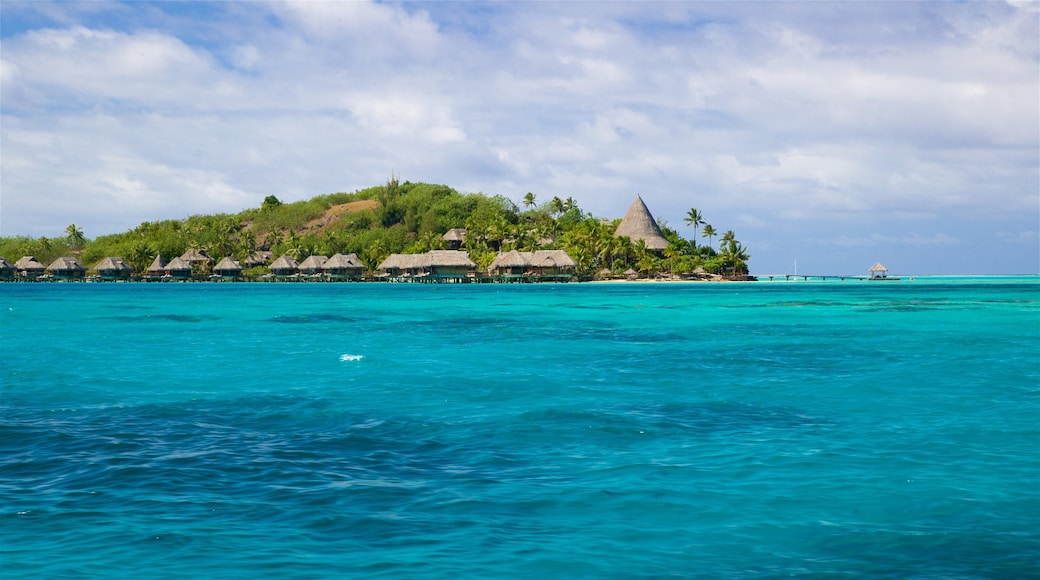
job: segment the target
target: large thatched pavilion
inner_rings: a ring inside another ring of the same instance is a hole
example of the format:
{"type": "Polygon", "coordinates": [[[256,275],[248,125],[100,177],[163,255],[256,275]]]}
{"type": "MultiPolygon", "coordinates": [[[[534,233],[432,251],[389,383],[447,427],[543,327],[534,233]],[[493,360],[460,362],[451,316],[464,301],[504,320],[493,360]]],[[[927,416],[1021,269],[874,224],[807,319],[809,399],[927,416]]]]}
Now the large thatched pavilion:
{"type": "Polygon", "coordinates": [[[654,251],[661,251],[668,247],[669,242],[664,236],[658,225],[641,198],[638,194],[615,232],[615,237],[628,237],[634,244],[640,240],[644,242],[647,249],[654,251]]]}
{"type": "Polygon", "coordinates": [[[468,252],[456,250],[433,250],[423,254],[392,254],[377,267],[384,272],[383,277],[395,281],[465,282],[470,280],[475,273],[476,265],[469,257],[468,252]]]}
{"type": "Polygon", "coordinates": [[[489,273],[500,281],[540,281],[544,280],[555,281],[564,281],[569,280],[573,277],[577,262],[563,250],[538,250],[534,252],[522,252],[515,250],[499,254],[488,268],[489,273]]]}

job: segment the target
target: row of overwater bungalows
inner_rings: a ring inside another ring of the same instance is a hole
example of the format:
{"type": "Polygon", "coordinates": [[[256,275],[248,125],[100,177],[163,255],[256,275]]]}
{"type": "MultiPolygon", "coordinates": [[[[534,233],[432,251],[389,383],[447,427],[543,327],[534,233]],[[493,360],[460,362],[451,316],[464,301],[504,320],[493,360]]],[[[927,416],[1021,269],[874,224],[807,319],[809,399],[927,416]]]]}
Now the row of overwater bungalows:
{"type": "MultiPolygon", "coordinates": [[[[464,250],[435,250],[421,254],[392,254],[378,266],[378,274],[365,278],[366,267],[356,254],[312,255],[299,263],[290,256],[282,256],[270,263],[267,273],[255,279],[263,281],[351,281],[372,280],[406,282],[568,281],[574,277],[576,262],[562,250],[541,250],[533,252],[510,251],[498,255],[486,274],[477,272],[477,267],[464,250]]],[[[87,280],[104,281],[140,280],[147,281],[230,280],[243,280],[243,267],[236,261],[226,257],[217,262],[200,250],[190,250],[183,255],[166,262],[158,255],[144,273],[136,276],[132,267],[120,257],[107,257],[100,261],[89,276],[87,269],[73,257],[60,257],[47,267],[31,256],[25,256],[12,265],[0,256],[0,280],[37,281],[87,280]]],[[[271,257],[269,252],[258,252],[243,262],[250,268],[266,263],[271,257]]]]}

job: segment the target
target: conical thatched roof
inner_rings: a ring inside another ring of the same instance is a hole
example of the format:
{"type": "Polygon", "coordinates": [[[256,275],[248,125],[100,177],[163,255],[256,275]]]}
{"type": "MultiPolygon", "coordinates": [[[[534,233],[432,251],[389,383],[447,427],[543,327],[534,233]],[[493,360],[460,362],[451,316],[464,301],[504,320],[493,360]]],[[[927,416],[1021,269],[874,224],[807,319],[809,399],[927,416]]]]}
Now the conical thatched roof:
{"type": "Polygon", "coordinates": [[[32,256],[25,256],[16,261],[15,266],[18,271],[38,271],[42,272],[45,268],[43,264],[39,262],[32,256]]]}
{"type": "Polygon", "coordinates": [[[285,255],[280,257],[271,264],[269,268],[272,272],[277,271],[296,271],[300,265],[294,259],[289,256],[285,255]]]}
{"type": "Polygon", "coordinates": [[[882,264],[879,262],[873,265],[869,270],[869,272],[873,273],[874,272],[887,272],[887,268],[882,264]]]}
{"type": "Polygon", "coordinates": [[[214,268],[214,272],[221,273],[237,273],[241,272],[242,268],[237,262],[228,257],[224,257],[214,268]]]}
{"type": "Polygon", "coordinates": [[[99,272],[128,273],[132,272],[132,268],[121,258],[117,257],[106,257],[97,264],[95,270],[99,272]]]}
{"type": "Polygon", "coordinates": [[[47,267],[47,270],[54,272],[85,272],[86,268],[79,263],[75,258],[69,257],[59,257],[47,267]]]}
{"type": "Polygon", "coordinates": [[[629,237],[633,243],[643,239],[647,249],[654,250],[662,250],[668,247],[669,243],[662,233],[659,227],[639,195],[638,194],[615,232],[616,237],[629,237]]]}
{"type": "Polygon", "coordinates": [[[213,260],[205,251],[197,249],[190,249],[181,256],[181,259],[191,265],[203,263],[212,263],[213,260]]]}
{"type": "Polygon", "coordinates": [[[311,255],[298,265],[298,269],[303,272],[312,273],[319,272],[327,261],[329,257],[322,255],[311,255]]]}
{"type": "Polygon", "coordinates": [[[178,272],[191,271],[191,265],[184,260],[180,257],[174,257],[163,269],[168,272],[178,272]]]}
{"type": "Polygon", "coordinates": [[[147,271],[148,274],[162,274],[165,270],[165,262],[161,255],[157,255],[148,268],[147,271]]]}
{"type": "Polygon", "coordinates": [[[327,271],[334,270],[346,270],[350,269],[357,270],[363,270],[365,266],[355,253],[349,254],[336,254],[329,258],[323,265],[323,269],[327,271]]]}

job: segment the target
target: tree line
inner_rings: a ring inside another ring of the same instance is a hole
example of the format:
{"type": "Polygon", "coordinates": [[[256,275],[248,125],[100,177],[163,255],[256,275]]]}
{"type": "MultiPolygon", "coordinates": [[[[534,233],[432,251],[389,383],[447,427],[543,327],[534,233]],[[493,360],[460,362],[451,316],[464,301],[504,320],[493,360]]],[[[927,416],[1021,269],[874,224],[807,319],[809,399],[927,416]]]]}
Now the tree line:
{"type": "Polygon", "coordinates": [[[447,247],[442,235],[452,228],[466,228],[463,247],[478,266],[485,269],[500,251],[516,250],[563,249],[577,261],[579,275],[596,275],[604,269],[616,274],[631,269],[648,276],[658,273],[684,274],[698,271],[735,276],[747,274],[750,255],[731,229],[720,235],[698,210],[691,208],[683,221],[694,229],[693,238],[687,240],[663,223],[660,230],[671,245],[662,252],[649,251],[641,241],[613,235],[621,219],[604,220],[582,210],[574,199],[555,196],[541,203],[533,193],[526,193],[518,203],[503,196],[459,192],[445,185],[402,182],[394,175],[382,185],[348,193],[323,194],[308,200],[283,204],[274,194],[266,197],[259,206],[234,214],[197,215],[186,218],[145,222],[126,232],[89,238],[73,223],[57,237],[0,236],[0,255],[12,262],[22,255],[33,255],[45,265],[61,256],[75,255],[88,269],[107,256],[120,256],[139,272],[144,272],[158,254],[169,260],[192,249],[203,250],[217,261],[225,256],[243,262],[260,250],[301,260],[314,254],[357,253],[371,270],[392,253],[418,253],[447,247]],[[697,244],[698,233],[708,244],[697,244]],[[717,236],[720,240],[717,249],[712,242],[717,236]]]}

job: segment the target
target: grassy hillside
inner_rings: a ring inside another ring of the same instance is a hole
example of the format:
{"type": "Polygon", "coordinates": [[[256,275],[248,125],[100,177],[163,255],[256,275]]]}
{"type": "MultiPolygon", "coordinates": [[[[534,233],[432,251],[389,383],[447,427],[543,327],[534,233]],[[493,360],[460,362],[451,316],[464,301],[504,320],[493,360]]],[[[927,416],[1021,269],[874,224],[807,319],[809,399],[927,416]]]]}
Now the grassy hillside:
{"type": "Polygon", "coordinates": [[[507,198],[476,193],[464,194],[444,185],[402,182],[394,178],[381,185],[350,193],[333,193],[294,203],[283,203],[271,195],[260,206],[234,214],[202,215],[143,223],[131,231],[88,239],[72,224],[61,237],[35,239],[22,236],[0,238],[0,254],[11,262],[24,255],[33,255],[45,265],[62,255],[75,255],[89,269],[106,256],[121,256],[138,271],[144,271],[157,254],[168,260],[192,248],[202,249],[218,260],[226,255],[239,261],[261,249],[278,256],[287,254],[301,260],[313,254],[357,253],[371,269],[392,253],[416,253],[443,247],[441,236],[452,227],[468,229],[464,248],[481,268],[488,265],[499,250],[565,249],[577,260],[583,273],[594,273],[606,268],[619,272],[631,268],[642,272],[661,271],[689,272],[699,267],[718,272],[746,271],[746,250],[716,253],[712,248],[684,240],[674,231],[664,227],[664,233],[673,245],[658,256],[625,238],[614,238],[617,221],[601,220],[583,212],[572,199],[555,198],[541,204],[529,193],[520,206],[507,198]]]}

